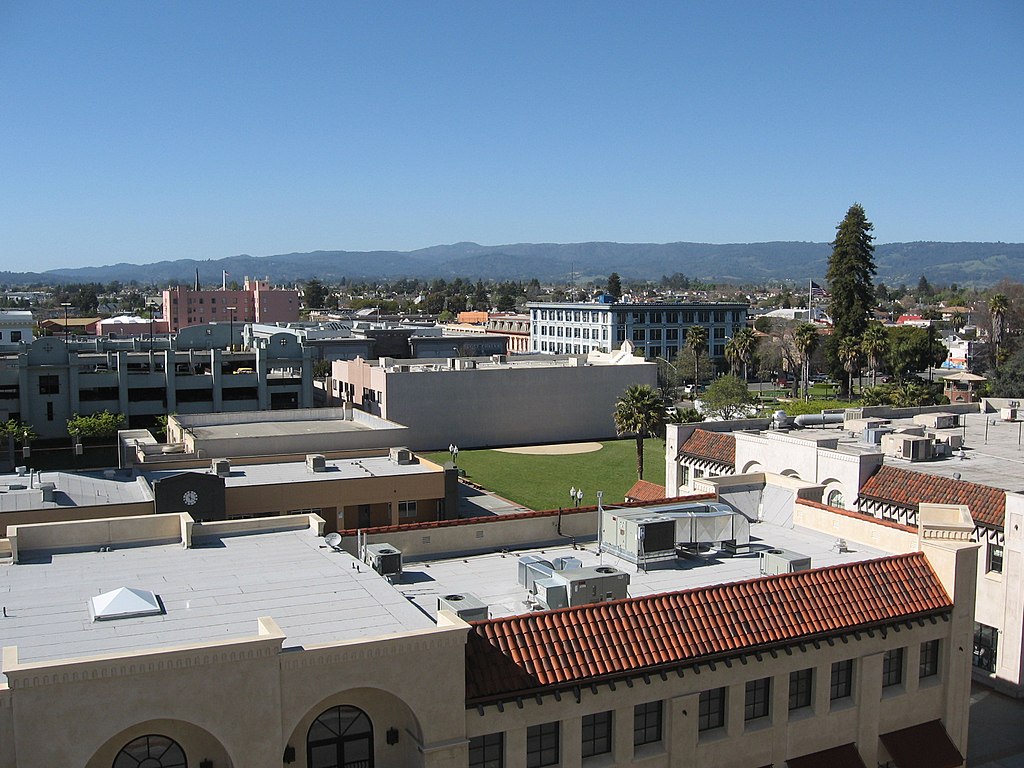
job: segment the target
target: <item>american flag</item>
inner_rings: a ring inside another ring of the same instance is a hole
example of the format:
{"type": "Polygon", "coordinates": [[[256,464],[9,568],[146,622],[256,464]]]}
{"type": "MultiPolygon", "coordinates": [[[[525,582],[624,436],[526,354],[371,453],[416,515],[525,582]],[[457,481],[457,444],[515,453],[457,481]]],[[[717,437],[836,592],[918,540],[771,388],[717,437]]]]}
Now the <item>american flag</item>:
{"type": "Polygon", "coordinates": [[[810,286],[810,296],[813,298],[828,298],[830,295],[824,288],[812,280],[810,286]]]}

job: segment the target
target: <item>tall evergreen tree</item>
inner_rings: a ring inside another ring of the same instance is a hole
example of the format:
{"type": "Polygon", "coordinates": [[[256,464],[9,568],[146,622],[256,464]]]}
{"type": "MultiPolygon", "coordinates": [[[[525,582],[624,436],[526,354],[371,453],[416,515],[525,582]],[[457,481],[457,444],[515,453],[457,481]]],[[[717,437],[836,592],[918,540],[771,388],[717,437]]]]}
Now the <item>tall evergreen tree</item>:
{"type": "Polygon", "coordinates": [[[612,272],[608,278],[606,290],[607,294],[616,300],[620,299],[622,295],[621,279],[617,272],[612,272]]]}
{"type": "Polygon", "coordinates": [[[873,225],[866,217],[865,211],[858,202],[851,206],[842,222],[837,225],[835,238],[826,276],[831,294],[829,310],[833,323],[833,332],[826,350],[830,367],[835,372],[842,371],[842,365],[838,358],[838,346],[843,338],[860,338],[867,327],[871,310],[875,302],[872,280],[876,273],[876,266],[874,262],[873,225]]]}

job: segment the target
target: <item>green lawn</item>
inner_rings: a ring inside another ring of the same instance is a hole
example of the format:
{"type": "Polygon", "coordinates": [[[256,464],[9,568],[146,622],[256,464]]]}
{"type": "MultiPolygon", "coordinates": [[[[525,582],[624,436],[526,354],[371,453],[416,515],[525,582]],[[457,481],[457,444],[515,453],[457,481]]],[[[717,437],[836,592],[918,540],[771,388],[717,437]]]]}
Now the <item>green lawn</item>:
{"type": "MultiPolygon", "coordinates": [[[[596,505],[596,491],[604,491],[604,500],[609,503],[621,503],[626,492],[636,481],[636,462],[635,439],[603,442],[601,450],[590,453],[566,455],[529,455],[506,453],[493,450],[462,450],[458,456],[459,467],[464,470],[468,479],[512,501],[534,510],[544,510],[571,506],[568,489],[575,487],[584,489],[583,506],[596,505]]],[[[645,442],[645,480],[664,485],[664,440],[649,437],[645,442]]],[[[447,452],[424,454],[430,460],[442,464],[451,459],[447,452]]]]}

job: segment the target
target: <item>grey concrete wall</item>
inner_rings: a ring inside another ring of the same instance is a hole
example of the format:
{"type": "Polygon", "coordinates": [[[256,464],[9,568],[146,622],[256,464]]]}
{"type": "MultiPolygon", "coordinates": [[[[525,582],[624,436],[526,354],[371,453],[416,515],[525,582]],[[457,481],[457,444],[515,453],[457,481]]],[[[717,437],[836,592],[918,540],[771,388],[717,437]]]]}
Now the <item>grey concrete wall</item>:
{"type": "Polygon", "coordinates": [[[638,384],[656,385],[656,366],[652,365],[599,366],[477,369],[473,370],[388,373],[384,409],[387,419],[409,426],[408,445],[415,450],[439,449],[453,443],[462,448],[610,439],[615,436],[613,413],[616,400],[629,385],[638,384]]]}

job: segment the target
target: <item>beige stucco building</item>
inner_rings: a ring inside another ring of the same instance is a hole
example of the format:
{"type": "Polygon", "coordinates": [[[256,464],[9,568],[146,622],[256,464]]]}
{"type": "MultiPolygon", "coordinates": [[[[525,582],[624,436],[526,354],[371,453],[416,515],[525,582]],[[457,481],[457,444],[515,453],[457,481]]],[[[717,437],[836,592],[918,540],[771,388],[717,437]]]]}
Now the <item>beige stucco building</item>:
{"type": "Polygon", "coordinates": [[[594,351],[588,356],[451,357],[443,360],[400,360],[385,358],[375,361],[335,361],[332,365],[331,404],[351,403],[366,412],[408,427],[406,443],[415,450],[438,449],[454,444],[464,448],[608,439],[616,435],[613,417],[615,402],[629,385],[657,386],[657,366],[635,356],[628,342],[623,349],[609,354],[594,351]]]}
{"type": "MultiPolygon", "coordinates": [[[[891,760],[900,768],[961,766],[966,743],[976,546],[967,541],[971,525],[961,507],[923,509],[918,552],[894,556],[816,551],[813,570],[718,584],[724,573],[757,573],[757,554],[634,573],[629,597],[554,611],[530,610],[514,582],[518,559],[510,551],[573,555],[586,565],[602,557],[593,544],[595,509],[372,529],[368,540],[392,542],[408,556],[403,574],[385,578],[368,567],[351,536],[328,542],[319,515],[196,523],[188,513],[12,527],[0,584],[6,596],[0,706],[0,766],[79,765],[94,768],[197,766],[208,768],[414,766],[473,768],[503,766],[838,765],[872,766],[891,760]],[[491,617],[466,624],[455,609],[436,609],[439,596],[451,600],[452,578],[485,596],[491,617]],[[678,589],[691,576],[704,585],[678,589]]],[[[786,536],[786,528],[764,523],[761,536],[786,536]]]]}

